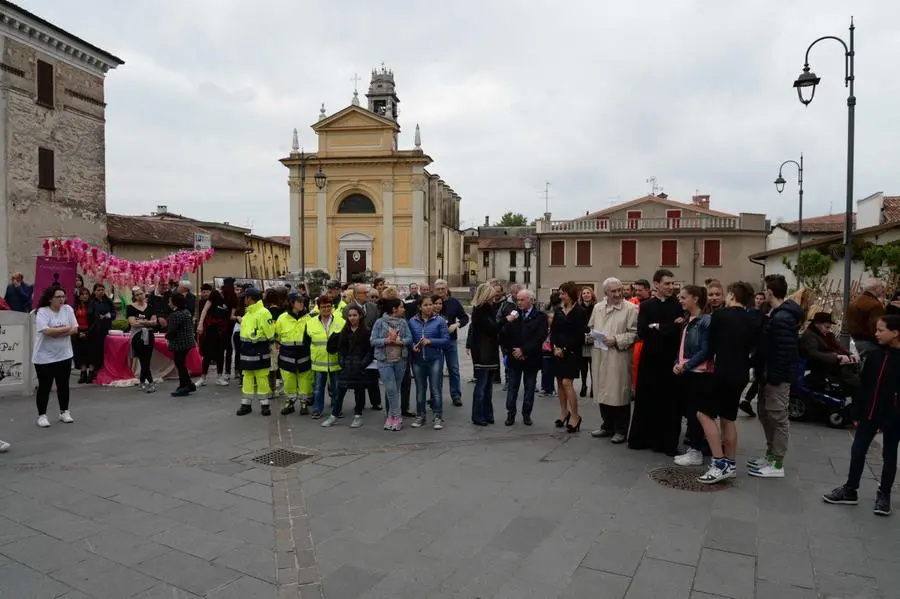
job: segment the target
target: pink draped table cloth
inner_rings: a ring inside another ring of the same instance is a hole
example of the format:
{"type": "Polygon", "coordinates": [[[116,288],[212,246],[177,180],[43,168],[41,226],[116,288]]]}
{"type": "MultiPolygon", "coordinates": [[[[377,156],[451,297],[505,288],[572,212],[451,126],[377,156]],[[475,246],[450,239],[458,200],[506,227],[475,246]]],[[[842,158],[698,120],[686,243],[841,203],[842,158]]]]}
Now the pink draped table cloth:
{"type": "MultiPolygon", "coordinates": [[[[130,335],[116,335],[111,333],[104,340],[105,345],[104,364],[102,369],[98,371],[95,381],[98,385],[119,386],[133,386],[138,384],[138,378],[140,370],[137,358],[132,358],[130,350],[131,339],[130,335]]],[[[178,378],[177,370],[173,360],[173,354],[168,348],[165,338],[160,334],[154,337],[154,350],[151,361],[151,372],[154,380],[157,381],[168,378],[178,378]]],[[[188,354],[186,364],[191,377],[200,375],[202,367],[202,360],[198,350],[195,346],[188,354]]]]}

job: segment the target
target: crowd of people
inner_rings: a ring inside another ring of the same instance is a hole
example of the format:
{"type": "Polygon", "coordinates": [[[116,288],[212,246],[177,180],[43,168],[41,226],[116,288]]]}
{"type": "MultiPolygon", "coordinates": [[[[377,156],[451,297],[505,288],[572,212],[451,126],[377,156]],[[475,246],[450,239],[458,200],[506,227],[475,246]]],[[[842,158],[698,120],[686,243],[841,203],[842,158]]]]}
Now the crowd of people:
{"type": "MultiPolygon", "coordinates": [[[[560,414],[554,425],[571,433],[580,432],[584,420],[578,398],[590,395],[599,406],[600,425],[590,434],[636,450],[650,450],[671,456],[680,467],[708,466],[697,480],[711,485],[736,476],[738,409],[755,416],[751,402],[755,397],[767,451],[747,463],[749,476],[783,479],[790,434],[789,402],[799,368],[810,370],[809,380],[839,380],[855,398],[857,428],[847,483],[823,497],[830,503],[855,503],[866,452],[878,430],[884,432],[884,470],[876,501],[876,513],[888,515],[900,434],[900,300],[885,301],[885,283],[873,279],[848,308],[845,321],[856,351],[842,347],[834,337],[832,315],[818,311],[807,326],[809,292],[789,296],[784,276],[767,275],[762,292],[742,281],[725,285],[716,280],[676,288],[672,272],[660,268],[651,279],[628,284],[611,277],[602,282],[599,299],[592,288],[569,283],[562,284],[543,310],[530,290],[489,281],[473,291],[471,318],[443,280],[411,285],[405,297],[382,280],[345,286],[330,280],[323,295],[310,299],[305,288],[238,288],[229,278],[220,290],[204,283],[197,301],[189,282],[162,284],[149,290],[137,286],[126,309],[132,352],[140,362],[139,388],[146,393],[158,389],[149,368],[155,332],[164,331],[180,377],[175,397],[186,397],[208,382],[208,370],[215,363],[217,385],[229,386],[233,371],[241,382],[240,416],[252,413],[255,399],[263,416],[271,415],[270,402],[282,396],[281,414],[307,414],[327,428],[340,423],[347,391],[355,392],[351,428],[361,427],[367,398],[373,410],[385,410],[384,430],[399,431],[407,418],[415,429],[429,424],[438,431],[444,427],[443,376],[447,370],[451,404],[463,406],[457,335],[468,325],[465,347],[474,371],[470,419],[475,426],[494,425],[493,387],[505,378],[505,426],[514,426],[520,411],[522,424],[530,427],[540,373],[542,394],[558,396],[560,414]],[[187,354],[198,344],[202,358],[202,376],[195,382],[186,369],[187,354]]],[[[69,382],[73,358],[82,383],[92,382],[103,361],[102,342],[117,314],[101,283],[88,290],[81,281],[73,310],[62,287],[44,289],[38,303],[33,361],[37,375],[38,427],[51,426],[46,413],[52,386],[56,384],[61,422],[74,422],[69,407],[69,382]]]]}

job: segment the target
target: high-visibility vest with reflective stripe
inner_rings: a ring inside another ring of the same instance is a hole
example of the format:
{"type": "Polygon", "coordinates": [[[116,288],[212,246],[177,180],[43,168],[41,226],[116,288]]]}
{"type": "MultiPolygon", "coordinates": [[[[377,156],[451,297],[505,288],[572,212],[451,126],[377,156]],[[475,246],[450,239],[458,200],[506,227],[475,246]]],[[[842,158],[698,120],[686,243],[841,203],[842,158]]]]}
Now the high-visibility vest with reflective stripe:
{"type": "Polygon", "coordinates": [[[241,321],[241,328],[240,332],[241,346],[239,358],[242,371],[269,370],[271,362],[271,344],[275,337],[275,327],[270,312],[259,301],[247,307],[241,321]]]}
{"type": "Polygon", "coordinates": [[[330,329],[327,333],[319,317],[310,318],[306,324],[306,333],[310,340],[311,367],[314,372],[332,372],[341,370],[337,353],[330,354],[327,350],[327,341],[330,336],[340,332],[346,323],[338,314],[334,312],[330,329]]]}
{"type": "Polygon", "coordinates": [[[309,317],[308,313],[297,318],[289,311],[282,314],[275,323],[276,339],[279,345],[278,362],[279,368],[287,371],[296,373],[308,371],[311,367],[311,361],[309,348],[303,342],[309,317]]]}

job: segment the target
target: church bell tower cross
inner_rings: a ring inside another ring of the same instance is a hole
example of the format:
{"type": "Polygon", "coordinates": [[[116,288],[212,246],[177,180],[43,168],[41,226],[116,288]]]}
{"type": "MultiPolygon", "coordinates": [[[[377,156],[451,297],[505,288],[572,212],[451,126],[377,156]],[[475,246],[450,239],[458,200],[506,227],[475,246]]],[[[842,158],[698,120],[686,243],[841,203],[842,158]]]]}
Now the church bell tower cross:
{"type": "Polygon", "coordinates": [[[400,101],[396,93],[395,88],[394,73],[386,68],[383,62],[380,70],[376,69],[372,70],[372,76],[368,92],[366,96],[368,100],[368,109],[377,114],[396,121],[399,113],[398,107],[400,101]]]}

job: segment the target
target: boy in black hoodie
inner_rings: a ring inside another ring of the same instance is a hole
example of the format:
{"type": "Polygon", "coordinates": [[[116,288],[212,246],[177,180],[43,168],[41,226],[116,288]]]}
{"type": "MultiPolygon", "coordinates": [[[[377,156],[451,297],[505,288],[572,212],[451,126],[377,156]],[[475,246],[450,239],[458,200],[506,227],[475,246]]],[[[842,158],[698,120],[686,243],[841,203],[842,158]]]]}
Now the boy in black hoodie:
{"type": "Polygon", "coordinates": [[[861,388],[854,402],[859,402],[861,419],[856,432],[851,450],[851,460],[847,482],[822,497],[826,503],[854,505],[858,503],[858,491],[868,449],[879,429],[883,432],[883,467],[873,511],[876,515],[887,516],[892,512],[890,492],[896,476],[898,449],[900,442],[900,406],[897,401],[900,396],[900,315],[885,315],[877,323],[875,336],[879,346],[866,357],[861,376],[861,388]]]}

